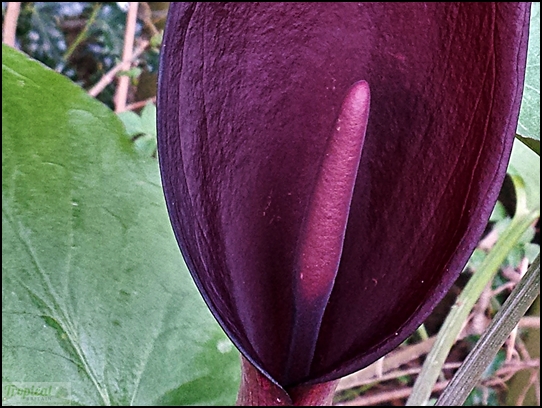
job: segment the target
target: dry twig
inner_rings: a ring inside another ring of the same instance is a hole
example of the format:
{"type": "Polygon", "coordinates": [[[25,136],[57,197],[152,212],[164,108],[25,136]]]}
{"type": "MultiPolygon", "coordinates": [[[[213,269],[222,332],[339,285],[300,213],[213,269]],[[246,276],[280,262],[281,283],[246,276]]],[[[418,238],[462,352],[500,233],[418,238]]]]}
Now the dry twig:
{"type": "MultiPolygon", "coordinates": [[[[124,46],[122,60],[124,64],[123,67],[126,71],[130,68],[130,64],[133,57],[133,48],[137,18],[138,2],[130,2],[128,11],[124,42],[124,46]]],[[[121,76],[119,79],[118,85],[114,99],[115,107],[115,112],[121,112],[125,110],[130,80],[129,76],[121,76]]]]}
{"type": "MultiPolygon", "coordinates": [[[[382,363],[382,373],[387,373],[394,369],[396,369],[403,365],[428,353],[435,341],[435,336],[416,344],[399,348],[385,357],[382,363]]],[[[374,378],[378,375],[379,370],[376,363],[374,363],[364,369],[342,378],[338,385],[337,390],[338,391],[356,387],[364,383],[367,379],[374,378]]]]}
{"type": "MultiPolygon", "coordinates": [[[[407,398],[412,393],[412,387],[405,387],[403,388],[388,390],[358,397],[353,400],[335,403],[336,406],[372,406],[394,400],[407,398]]],[[[495,387],[499,386],[504,387],[506,381],[519,371],[527,369],[530,370],[535,370],[539,368],[540,360],[534,359],[529,361],[515,362],[506,364],[497,371],[494,376],[483,381],[481,385],[485,387],[495,387]]],[[[433,393],[443,391],[449,381],[441,381],[436,383],[433,389],[433,393]]]]}
{"type": "Polygon", "coordinates": [[[156,101],[156,97],[153,97],[140,101],[132,103],[133,104],[126,105],[125,110],[127,111],[131,110],[135,110],[143,107],[149,103],[150,102],[155,103],[156,101]]]}
{"type": "Polygon", "coordinates": [[[3,42],[11,47],[15,47],[16,37],[16,33],[17,23],[20,11],[21,2],[8,2],[4,19],[3,36],[3,42]]]}
{"type": "MultiPolygon", "coordinates": [[[[95,97],[103,91],[107,85],[108,85],[114,80],[117,73],[121,71],[126,69],[127,62],[122,61],[104,75],[88,92],[89,95],[95,97]]],[[[133,54],[131,59],[128,63],[128,69],[130,63],[136,59],[146,50],[149,45],[149,41],[143,40],[139,46],[133,54]]]]}

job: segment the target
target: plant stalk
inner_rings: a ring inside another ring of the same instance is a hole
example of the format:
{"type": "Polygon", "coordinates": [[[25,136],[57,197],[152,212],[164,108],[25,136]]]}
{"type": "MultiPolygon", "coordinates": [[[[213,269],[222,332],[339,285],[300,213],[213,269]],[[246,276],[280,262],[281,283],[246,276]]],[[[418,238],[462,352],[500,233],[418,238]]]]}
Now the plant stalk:
{"type": "Polygon", "coordinates": [[[89,29],[92,25],[96,19],[101,8],[101,4],[97,3],[93,8],[91,15],[88,20],[83,29],[77,36],[68,49],[64,54],[62,58],[66,61],[70,58],[78,46],[87,38],[89,29]]]}
{"type": "Polygon", "coordinates": [[[338,380],[314,385],[301,385],[287,389],[287,390],[271,381],[242,356],[241,358],[242,377],[236,405],[239,406],[331,406],[335,390],[338,384],[338,380]]]}
{"type": "Polygon", "coordinates": [[[457,406],[462,405],[474,387],[479,381],[484,371],[494,358],[500,348],[519,321],[540,293],[540,254],[515,288],[464,362],[436,403],[437,406],[457,406]]]}

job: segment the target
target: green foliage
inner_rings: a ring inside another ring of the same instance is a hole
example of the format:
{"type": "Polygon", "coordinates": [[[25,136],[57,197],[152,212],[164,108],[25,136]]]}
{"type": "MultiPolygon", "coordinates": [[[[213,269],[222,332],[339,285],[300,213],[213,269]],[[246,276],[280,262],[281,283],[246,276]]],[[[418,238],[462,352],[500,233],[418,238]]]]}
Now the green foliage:
{"type": "Polygon", "coordinates": [[[2,46],[2,379],[4,384],[12,382],[69,383],[68,403],[82,405],[118,404],[123,405],[171,404],[182,405],[233,404],[239,383],[239,363],[237,354],[205,307],[184,265],[170,227],[161,190],[157,162],[135,153],[119,119],[106,107],[88,96],[69,80],[8,47],[2,46]]]}
{"type": "Polygon", "coordinates": [[[144,155],[149,156],[155,156],[156,154],[157,143],[156,124],[156,107],[151,101],[142,109],[141,116],[131,111],[127,111],[117,114],[124,124],[127,132],[134,142],[136,149],[144,155]]]}
{"type": "Polygon", "coordinates": [[[515,140],[508,170],[508,174],[513,175],[517,175],[521,177],[525,186],[527,197],[527,208],[531,210],[536,208],[540,209],[540,157],[537,155],[525,145],[517,140],[515,140]]]}
{"type": "Polygon", "coordinates": [[[471,393],[463,405],[468,406],[500,406],[498,396],[495,390],[491,388],[485,387],[476,387],[471,393]]]}
{"type": "Polygon", "coordinates": [[[517,132],[521,140],[534,150],[540,154],[540,2],[533,2],[531,8],[531,19],[528,54],[526,76],[520,116],[518,125],[517,132]]]}

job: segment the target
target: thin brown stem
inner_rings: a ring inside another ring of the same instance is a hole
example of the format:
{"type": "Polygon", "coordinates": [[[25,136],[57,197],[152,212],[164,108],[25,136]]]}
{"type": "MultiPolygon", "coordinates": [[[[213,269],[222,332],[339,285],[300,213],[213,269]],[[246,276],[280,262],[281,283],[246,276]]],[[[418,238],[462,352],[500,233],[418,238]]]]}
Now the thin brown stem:
{"type": "Polygon", "coordinates": [[[148,3],[149,2],[140,2],[139,13],[139,17],[143,22],[145,26],[149,31],[152,37],[153,36],[158,35],[159,31],[156,27],[152,20],[152,11],[148,3]]]}
{"type": "Polygon", "coordinates": [[[141,101],[136,102],[126,105],[125,109],[126,111],[131,110],[135,110],[141,108],[145,106],[150,102],[155,103],[156,101],[156,97],[152,97],[141,101]]]}
{"type": "MultiPolygon", "coordinates": [[[[383,362],[382,373],[387,373],[425,355],[429,352],[435,341],[436,337],[433,337],[416,344],[406,346],[399,348],[387,355],[383,362]]],[[[366,383],[366,381],[377,377],[377,371],[375,367],[375,362],[373,364],[359,371],[342,378],[337,388],[338,391],[356,387],[366,383]]]]}
{"type": "Polygon", "coordinates": [[[3,42],[11,47],[15,47],[16,37],[16,33],[17,23],[20,11],[21,2],[8,2],[7,5],[6,12],[4,20],[3,35],[3,42]]]}
{"type": "Polygon", "coordinates": [[[89,95],[95,97],[99,94],[114,80],[117,73],[128,68],[129,68],[130,63],[140,56],[147,48],[149,45],[149,41],[144,40],[134,52],[130,61],[126,62],[122,61],[105,74],[88,92],[89,95]]]}
{"type": "Polygon", "coordinates": [[[532,328],[539,329],[540,327],[540,317],[538,316],[524,316],[520,321],[518,325],[518,327],[522,329],[527,328],[532,328]]]}
{"type": "MultiPolygon", "coordinates": [[[[360,381],[356,384],[356,388],[357,387],[363,386],[368,384],[379,383],[396,379],[401,377],[420,374],[421,367],[413,367],[413,368],[394,370],[384,374],[380,377],[371,377],[360,381]]],[[[443,366],[443,370],[456,369],[462,364],[458,362],[454,362],[452,363],[447,363],[443,366]]],[[[340,389],[344,391],[344,388],[340,389]]]]}
{"type": "MultiPolygon", "coordinates": [[[[125,65],[123,66],[126,70],[129,69],[133,54],[133,48],[137,18],[138,2],[129,2],[129,9],[127,15],[127,20],[125,32],[124,45],[122,60],[125,65]]],[[[118,85],[114,100],[115,104],[115,112],[121,112],[125,110],[130,80],[129,76],[121,76],[119,79],[118,85]]]]}
{"type": "MultiPolygon", "coordinates": [[[[413,387],[405,387],[399,389],[387,390],[377,393],[358,397],[350,401],[339,402],[333,405],[340,406],[372,406],[384,403],[384,402],[407,398],[411,394],[413,387]]],[[[482,381],[481,385],[488,387],[502,386],[506,380],[510,376],[522,370],[532,370],[539,367],[539,360],[531,360],[533,361],[511,364],[506,366],[498,370],[492,378],[482,381]]],[[[450,381],[442,381],[436,383],[432,389],[432,393],[437,393],[443,391],[450,381]]]]}

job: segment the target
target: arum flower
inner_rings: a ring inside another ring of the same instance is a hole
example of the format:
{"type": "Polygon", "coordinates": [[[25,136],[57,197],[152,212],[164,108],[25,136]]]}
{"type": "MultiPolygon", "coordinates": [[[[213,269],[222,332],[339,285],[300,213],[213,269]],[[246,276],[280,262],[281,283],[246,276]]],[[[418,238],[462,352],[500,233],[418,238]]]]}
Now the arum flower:
{"type": "Polygon", "coordinates": [[[241,402],[281,402],[281,395],[299,404],[312,385],[335,380],[375,361],[403,342],[424,320],[454,282],[482,234],[504,178],[518,118],[524,77],[530,5],[519,3],[172,3],[164,35],[158,99],[158,148],[164,191],[173,228],[191,274],[215,317],[245,358],[241,402]],[[254,386],[265,383],[270,397],[253,397],[254,386]]]}

